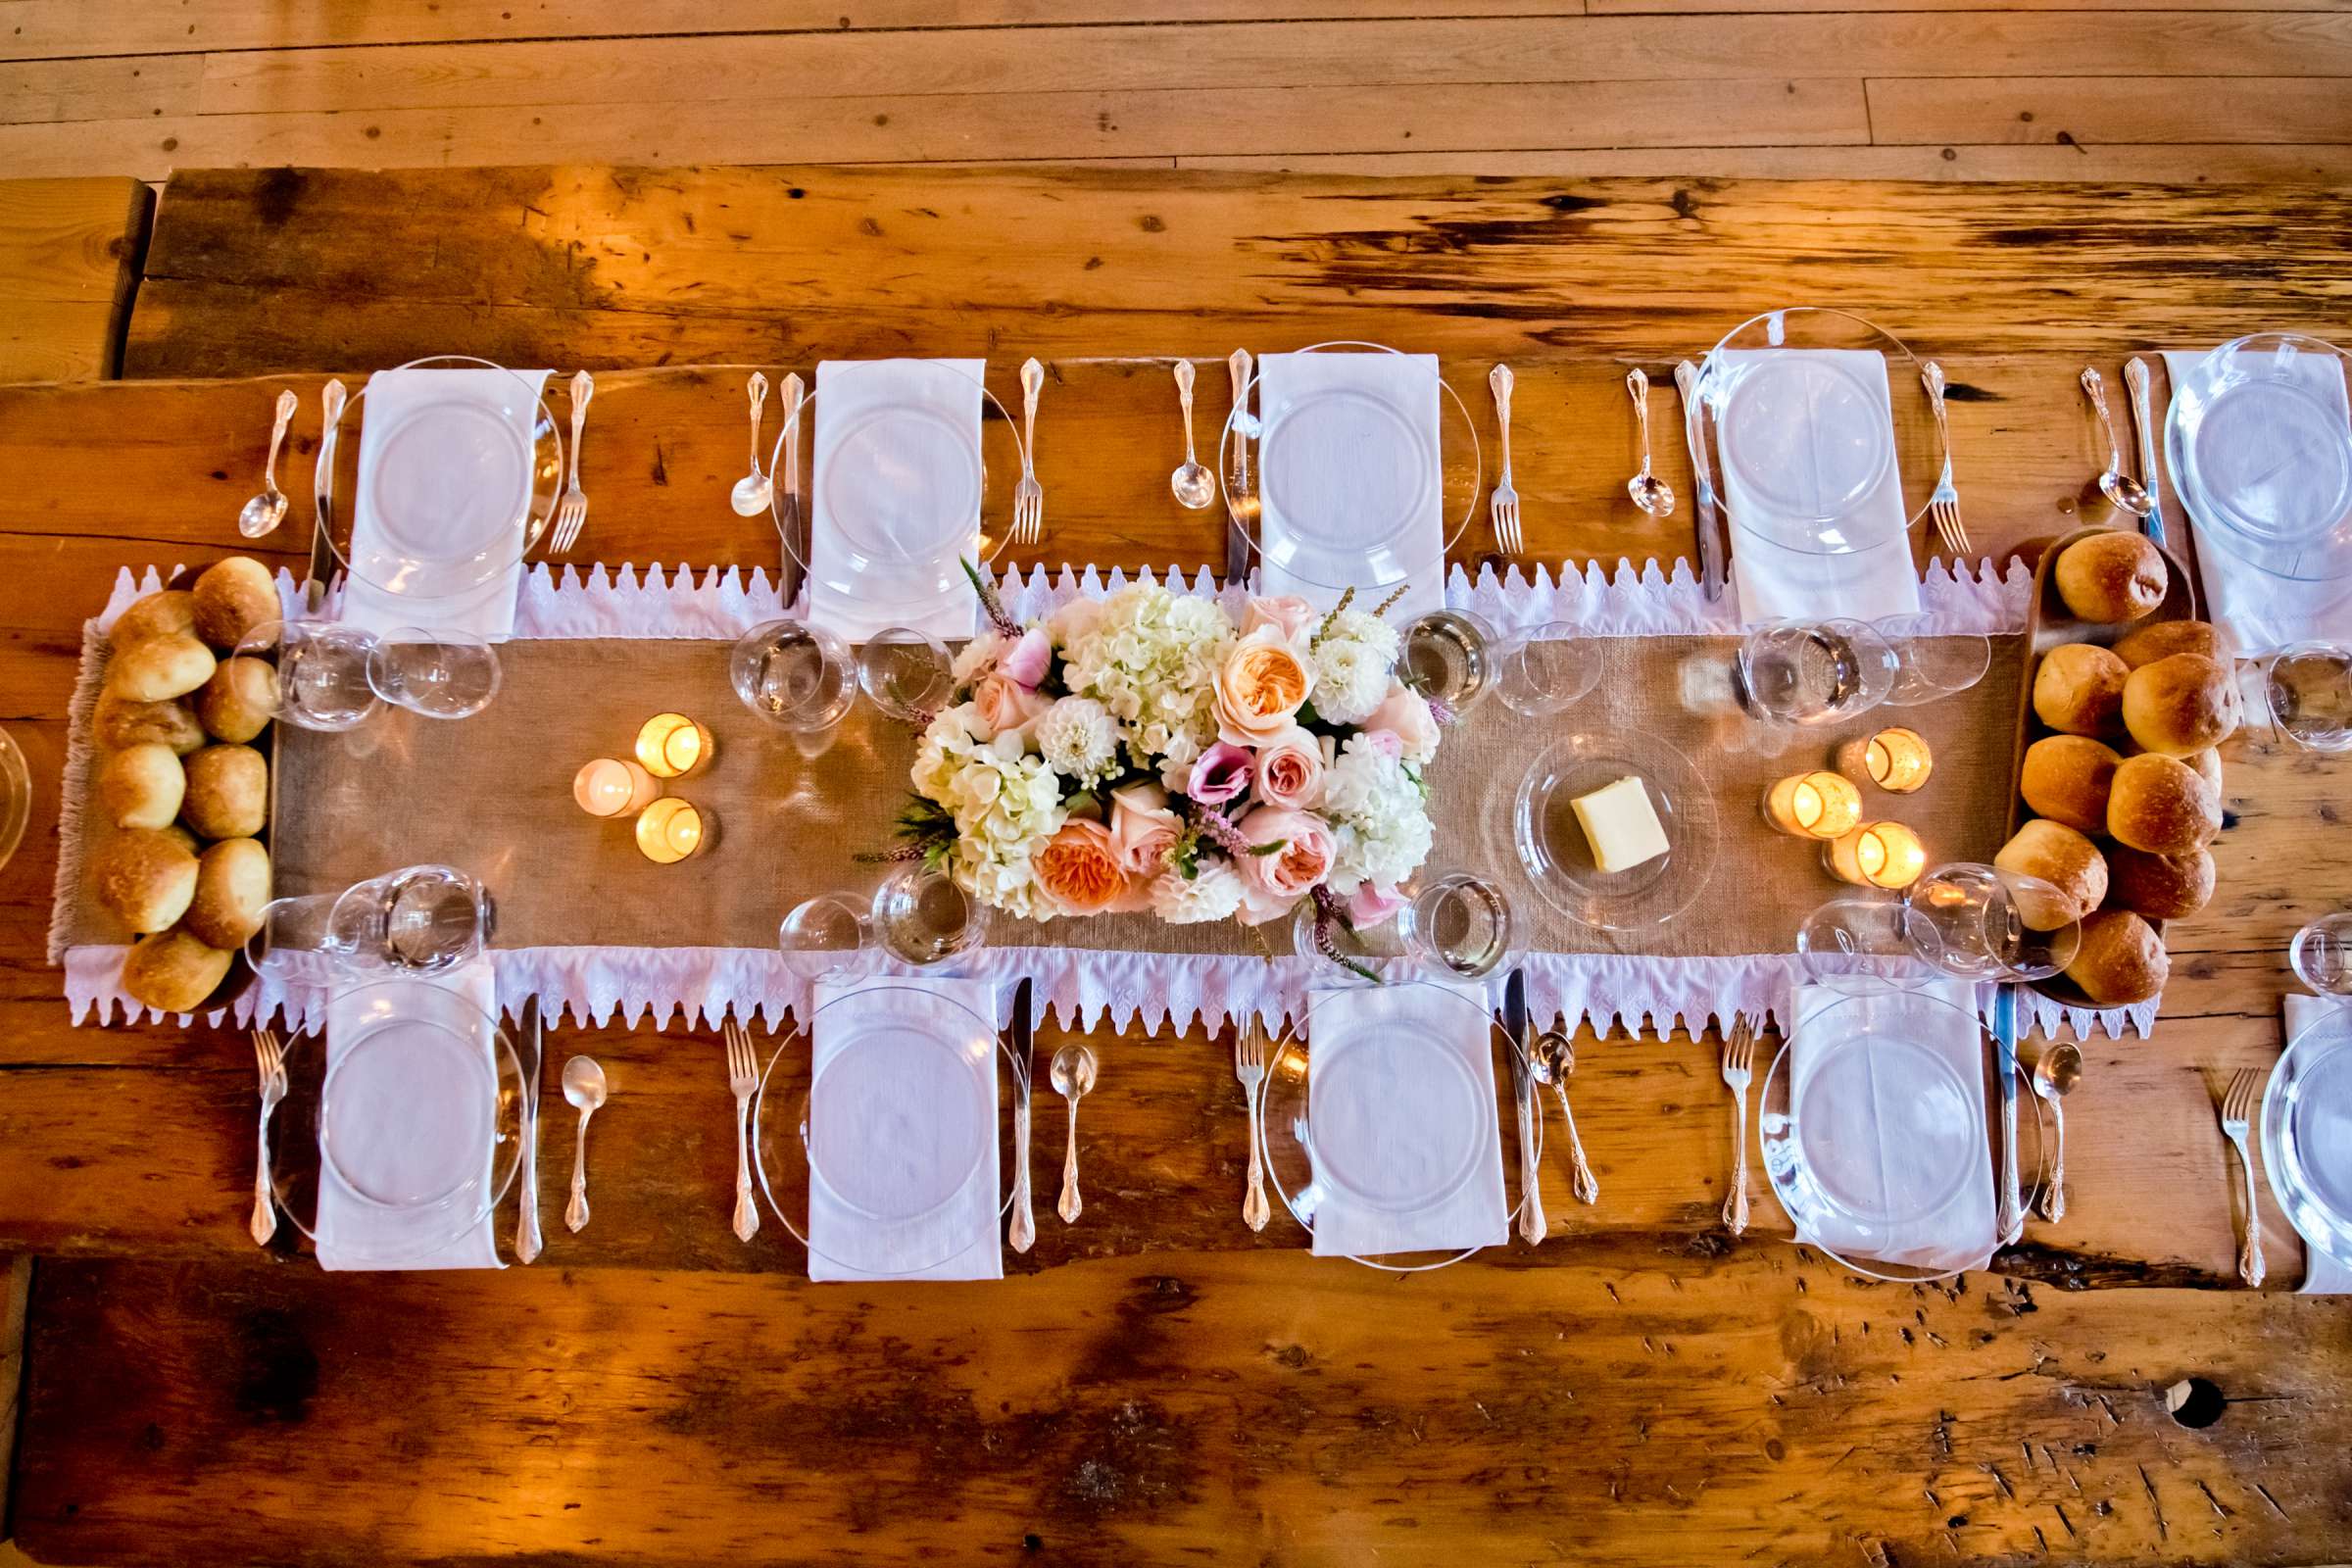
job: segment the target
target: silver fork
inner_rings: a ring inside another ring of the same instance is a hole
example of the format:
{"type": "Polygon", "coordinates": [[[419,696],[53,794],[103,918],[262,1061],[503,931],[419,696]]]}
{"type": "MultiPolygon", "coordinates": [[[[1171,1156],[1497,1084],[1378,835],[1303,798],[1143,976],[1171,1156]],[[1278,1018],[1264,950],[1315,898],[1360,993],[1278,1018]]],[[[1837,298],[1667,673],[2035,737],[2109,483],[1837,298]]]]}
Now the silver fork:
{"type": "Polygon", "coordinates": [[[1510,449],[1511,427],[1511,395],[1516,379],[1507,365],[1497,364],[1493,368],[1489,379],[1496,408],[1501,439],[1501,469],[1498,483],[1492,496],[1492,517],[1499,548],[1508,556],[1517,557],[1524,551],[1519,498],[1512,481],[1510,449]]]}
{"type": "Polygon", "coordinates": [[[1938,482],[1931,495],[1930,512],[1947,552],[1962,558],[1974,553],[1961,517],[1959,500],[1953,478],[1945,401],[1946,380],[1938,363],[1931,361],[1922,366],[1922,379],[1929,396],[1940,442],[1946,451],[1938,482]]]}
{"type": "Polygon", "coordinates": [[[1248,1020],[1237,1033],[1235,1049],[1235,1075],[1245,1091],[1249,1113],[1250,1155],[1243,1217],[1252,1231],[1263,1231],[1271,1212],[1263,1188],[1263,1164],[1258,1120],[1260,1096],[1267,1067],[1267,1043],[1255,1019],[1248,1020]]]}
{"type": "Polygon", "coordinates": [[[1743,1016],[1738,1016],[1725,1041],[1721,1061],[1722,1079],[1736,1096],[1735,1126],[1736,1158],[1732,1187],[1723,1208],[1723,1217],[1734,1236],[1742,1235],[1748,1222],[1746,1116],[1748,1092],[1751,1084],[1754,1038],[1753,1025],[1743,1016]]]}
{"type": "Polygon", "coordinates": [[[2239,1277],[2250,1287],[2260,1287],[2266,1274],[2260,1240],[2260,1216],[2257,1204],[2254,1167],[2249,1142],[2252,1115],[2261,1096],[2266,1076],[2260,1069],[2246,1069],[2235,1074],[2221,1111],[2221,1128],[2234,1146],[2244,1176],[2246,1218],[2238,1264],[2239,1277]]]}
{"type": "Polygon", "coordinates": [[[252,1032],[259,1075],[260,1108],[257,1141],[257,1166],[250,1231],[257,1245],[266,1247],[275,1232],[277,1222],[274,1208],[269,1140],[270,1117],[289,1090],[282,1047],[274,1031],[259,1027],[252,1032]]]}
{"type": "Polygon", "coordinates": [[[552,553],[563,554],[569,551],[579,536],[588,510],[588,500],[579,481],[579,451],[584,418],[594,390],[593,377],[583,368],[575,374],[570,384],[571,442],[568,486],[560,499],[555,517],[552,553]]]}
{"type": "Polygon", "coordinates": [[[748,1030],[730,1015],[724,1025],[730,1087],[736,1102],[736,1129],[738,1136],[738,1153],[733,1229],[740,1241],[749,1242],[759,1229],[759,1216],[753,1198],[748,1155],[748,1124],[750,1101],[759,1084],[758,1066],[748,1030]]]}
{"type": "Polygon", "coordinates": [[[1043,489],[1034,472],[1034,421],[1044,374],[1041,363],[1033,357],[1021,367],[1020,377],[1024,400],[1023,470],[1014,495],[1013,526],[1010,543],[1033,547],[1042,537],[1043,489]]]}

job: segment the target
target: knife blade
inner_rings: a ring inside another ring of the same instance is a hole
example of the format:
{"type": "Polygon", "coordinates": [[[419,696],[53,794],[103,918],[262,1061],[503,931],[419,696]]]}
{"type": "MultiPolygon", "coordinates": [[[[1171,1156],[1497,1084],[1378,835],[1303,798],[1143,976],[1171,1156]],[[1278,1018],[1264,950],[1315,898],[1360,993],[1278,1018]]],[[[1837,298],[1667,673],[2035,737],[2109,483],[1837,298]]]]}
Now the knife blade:
{"type": "Polygon", "coordinates": [[[1016,1252],[1026,1253],[1032,1248],[1036,1236],[1030,1171],[1033,1025],[1032,1015],[1033,980],[1024,977],[1016,986],[1011,1028],[1013,1054],[1016,1059],[1014,1126],[1015,1167],[1012,1211],[1006,1240],[1016,1252]]]}
{"type": "Polygon", "coordinates": [[[1686,360],[1677,365],[1675,378],[1683,406],[1687,444],[1694,475],[1696,536],[1703,597],[1711,603],[1721,599],[1725,581],[1722,536],[1717,517],[1717,506],[1705,445],[1702,407],[1695,394],[1698,371],[1693,363],[1686,360]]]}
{"type": "Polygon", "coordinates": [[[305,606],[313,614],[323,609],[334,561],[331,540],[333,499],[333,470],[339,440],[339,424],[347,400],[347,390],[341,379],[329,379],[322,391],[323,426],[314,472],[314,528],[305,585],[305,606]]]}
{"type": "Polygon", "coordinates": [[[1532,1050],[1524,969],[1514,969],[1506,979],[1504,991],[1504,1025],[1512,1043],[1509,1058],[1516,1116],[1521,1199],[1519,1217],[1519,1235],[1532,1246],[1541,1243],[1546,1232],[1546,1221],[1542,1204],[1536,1136],[1537,1117],[1541,1114],[1527,1054],[1532,1050]]]}
{"type": "Polygon", "coordinates": [[[1994,999],[1995,1064],[2000,1098],[2001,1121],[2001,1159],[1996,1225],[2001,1247],[2013,1244],[2023,1233],[2023,1207],[2017,1151],[2018,1102],[2017,1078],[2017,1020],[2015,987],[2007,983],[1996,983],[1994,999]]]}
{"type": "Polygon", "coordinates": [[[803,378],[796,372],[785,375],[782,388],[783,473],[772,476],[782,481],[783,507],[778,525],[781,544],[778,583],[781,608],[789,614],[800,597],[809,546],[800,486],[799,431],[806,395],[803,378]]]}
{"type": "Polygon", "coordinates": [[[531,1264],[541,1252],[542,1241],[538,1211],[538,1154],[539,1102],[544,1070],[543,1020],[536,996],[525,999],[521,1016],[521,1031],[528,1046],[527,1083],[522,1102],[521,1192],[514,1245],[515,1255],[522,1264],[531,1264]]]}
{"type": "Polygon", "coordinates": [[[2130,394],[2139,456],[2142,485],[2154,506],[2149,515],[2142,520],[2143,533],[2161,549],[2167,542],[2154,427],[2149,368],[2140,357],[2132,357],[2125,366],[2125,376],[2130,394]]]}
{"type": "MultiPolygon", "coordinates": [[[[1224,478],[1227,515],[1225,584],[1246,586],[1250,551],[1250,536],[1242,519],[1246,510],[1253,514],[1256,498],[1250,474],[1250,438],[1243,418],[1234,418],[1228,472],[1224,478]]],[[[1234,414],[1246,415],[1252,364],[1250,352],[1237,348],[1227,360],[1234,414]]]]}

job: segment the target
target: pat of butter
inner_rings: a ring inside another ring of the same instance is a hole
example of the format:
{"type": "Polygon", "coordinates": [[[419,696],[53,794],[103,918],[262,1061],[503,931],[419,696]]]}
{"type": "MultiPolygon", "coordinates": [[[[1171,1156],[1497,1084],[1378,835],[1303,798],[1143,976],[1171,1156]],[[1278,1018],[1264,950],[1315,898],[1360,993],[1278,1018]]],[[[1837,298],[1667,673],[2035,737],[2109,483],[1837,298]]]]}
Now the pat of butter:
{"type": "Polygon", "coordinates": [[[1601,872],[1623,872],[1667,853],[1670,846],[1642,779],[1629,775],[1571,803],[1601,872]]]}

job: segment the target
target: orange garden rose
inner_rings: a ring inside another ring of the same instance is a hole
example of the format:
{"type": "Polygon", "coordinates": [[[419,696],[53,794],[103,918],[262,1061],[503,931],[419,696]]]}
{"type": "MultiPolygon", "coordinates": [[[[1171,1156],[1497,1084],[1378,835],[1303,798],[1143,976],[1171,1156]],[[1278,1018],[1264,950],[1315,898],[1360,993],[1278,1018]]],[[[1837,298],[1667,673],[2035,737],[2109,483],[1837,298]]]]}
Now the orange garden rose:
{"type": "Polygon", "coordinates": [[[1124,868],[1120,849],[1110,830],[1101,822],[1083,818],[1068,820],[1032,858],[1032,871],[1040,888],[1065,914],[1082,915],[1105,912],[1131,903],[1130,879],[1124,868]]]}
{"type": "Polygon", "coordinates": [[[1277,629],[1268,625],[1239,640],[1214,678],[1214,711],[1221,739],[1236,746],[1260,746],[1294,726],[1295,716],[1314,687],[1311,669],[1295,645],[1285,640],[1277,629]]]}

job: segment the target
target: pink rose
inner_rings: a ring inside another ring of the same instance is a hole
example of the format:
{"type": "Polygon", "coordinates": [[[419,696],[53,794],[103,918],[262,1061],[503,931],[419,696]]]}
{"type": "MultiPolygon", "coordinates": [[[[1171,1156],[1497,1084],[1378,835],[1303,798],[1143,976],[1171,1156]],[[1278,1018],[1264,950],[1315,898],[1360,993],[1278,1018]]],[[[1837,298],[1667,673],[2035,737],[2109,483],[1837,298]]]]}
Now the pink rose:
{"type": "Polygon", "coordinates": [[[1043,681],[1051,667],[1052,644],[1044,629],[1033,627],[1023,633],[998,661],[997,671],[1023,687],[1034,689],[1043,681]]]}
{"type": "Polygon", "coordinates": [[[1269,626],[1274,627],[1285,641],[1298,642],[1309,628],[1319,623],[1321,615],[1309,602],[1298,596],[1267,597],[1249,600],[1241,629],[1244,636],[1269,626]]]}
{"type": "Polygon", "coordinates": [[[1251,754],[1240,746],[1220,741],[1209,747],[1195,762],[1187,790],[1190,799],[1203,805],[1220,805],[1238,798],[1250,786],[1255,766],[1251,754]]]}
{"type": "Polygon", "coordinates": [[[1000,670],[984,675],[974,688],[973,703],[980,718],[993,734],[1023,731],[1052,706],[1052,699],[1014,681],[1000,670]]]}
{"type": "Polygon", "coordinates": [[[1256,756],[1253,799],[1263,805],[1286,809],[1306,809],[1318,804],[1325,766],[1319,740],[1302,727],[1294,726],[1260,748],[1256,756]]]}
{"type": "Polygon", "coordinates": [[[1112,791],[1109,829],[1126,872],[1140,880],[1148,880],[1162,871],[1167,855],[1183,834],[1182,822],[1168,805],[1168,794],[1155,784],[1138,783],[1112,791]]]}
{"type": "Polygon", "coordinates": [[[1362,739],[1367,747],[1376,753],[1391,759],[1401,759],[1403,752],[1402,741],[1394,731],[1383,729],[1378,730],[1368,729],[1362,732],[1362,739]]]}
{"type": "Polygon", "coordinates": [[[1281,846],[1262,854],[1245,854],[1235,858],[1245,886],[1245,923],[1260,923],[1282,912],[1328,877],[1337,851],[1331,828],[1319,817],[1305,811],[1260,807],[1235,824],[1242,837],[1252,847],[1281,846]]]}
{"type": "Polygon", "coordinates": [[[1299,650],[1270,624],[1245,636],[1233,648],[1213,679],[1213,709],[1221,740],[1239,746],[1259,746],[1292,726],[1314,685],[1312,668],[1299,650]]]}
{"type": "Polygon", "coordinates": [[[1347,909],[1350,923],[1359,930],[1376,927],[1391,920],[1407,901],[1393,890],[1379,888],[1368,882],[1361,885],[1348,902],[1347,909]]]}
{"type": "Polygon", "coordinates": [[[1438,744],[1439,728],[1429,703],[1420,695],[1398,682],[1392,682],[1388,694],[1362,724],[1366,731],[1393,735],[1398,744],[1398,756],[1413,761],[1424,761],[1433,756],[1438,744]]]}

